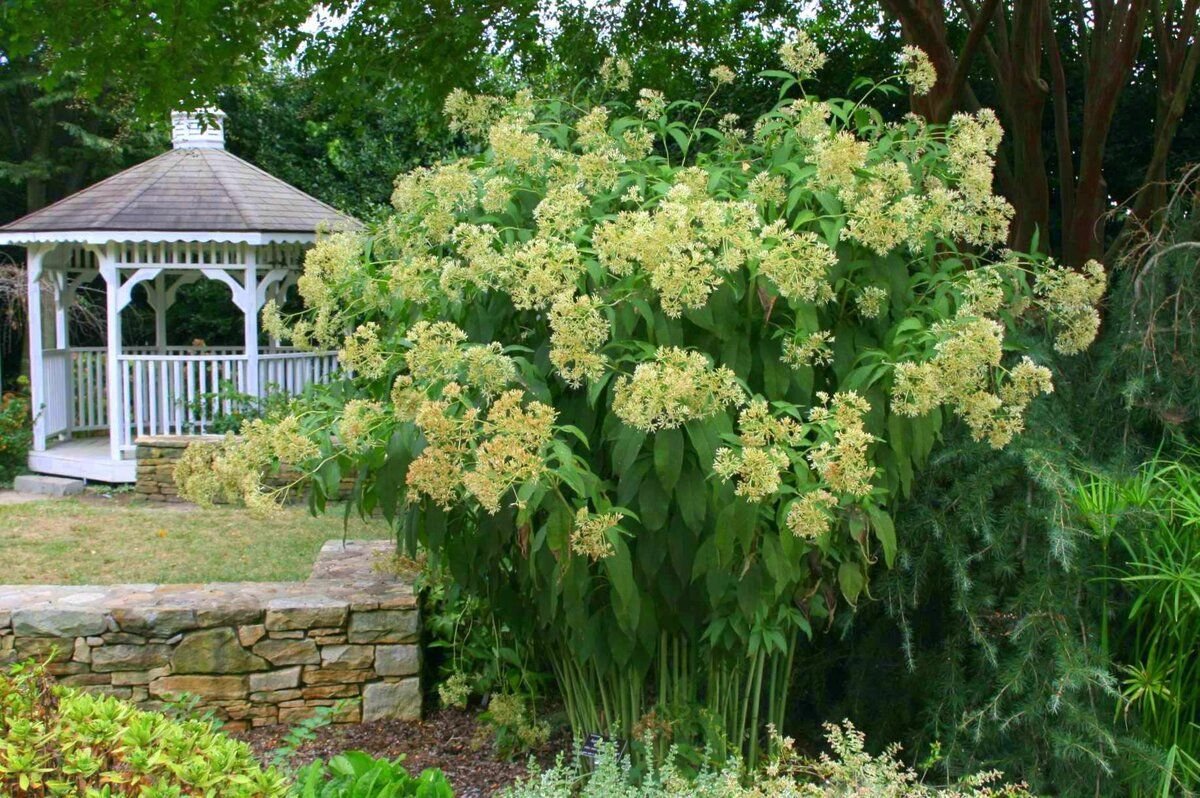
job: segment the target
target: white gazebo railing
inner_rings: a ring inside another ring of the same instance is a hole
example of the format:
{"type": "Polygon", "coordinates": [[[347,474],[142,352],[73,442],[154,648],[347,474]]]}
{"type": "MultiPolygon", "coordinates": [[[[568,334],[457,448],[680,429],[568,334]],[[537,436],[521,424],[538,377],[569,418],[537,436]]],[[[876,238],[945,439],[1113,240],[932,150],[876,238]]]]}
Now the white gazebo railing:
{"type": "MultiPolygon", "coordinates": [[[[131,449],[138,436],[208,434],[219,417],[245,410],[240,394],[250,395],[248,373],[250,359],[242,347],[167,347],[165,352],[153,347],[130,347],[117,356],[121,402],[118,427],[112,431],[121,449],[131,449]]],[[[44,408],[43,417],[47,437],[110,429],[107,349],[100,346],[43,351],[44,408]]],[[[337,369],[336,352],[312,352],[283,348],[266,348],[258,356],[257,399],[276,393],[299,395],[311,384],[327,382],[337,369]]]]}
{"type": "Polygon", "coordinates": [[[73,427],[74,414],[67,402],[74,396],[71,352],[67,350],[46,350],[43,354],[43,363],[42,378],[44,382],[44,395],[50,397],[61,397],[68,401],[50,402],[46,403],[42,410],[42,421],[46,436],[56,436],[70,431],[73,427]]]}

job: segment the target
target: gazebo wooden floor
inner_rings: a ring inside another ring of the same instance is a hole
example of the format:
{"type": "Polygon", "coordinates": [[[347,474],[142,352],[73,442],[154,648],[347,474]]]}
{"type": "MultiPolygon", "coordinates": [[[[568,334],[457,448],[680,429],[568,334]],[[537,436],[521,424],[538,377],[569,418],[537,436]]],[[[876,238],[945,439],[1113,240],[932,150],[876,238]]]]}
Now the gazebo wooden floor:
{"type": "Polygon", "coordinates": [[[132,459],[116,461],[111,458],[109,438],[101,437],[73,439],[49,444],[45,451],[29,451],[27,464],[32,472],[71,477],[113,483],[131,483],[136,481],[136,461],[132,459]]]}

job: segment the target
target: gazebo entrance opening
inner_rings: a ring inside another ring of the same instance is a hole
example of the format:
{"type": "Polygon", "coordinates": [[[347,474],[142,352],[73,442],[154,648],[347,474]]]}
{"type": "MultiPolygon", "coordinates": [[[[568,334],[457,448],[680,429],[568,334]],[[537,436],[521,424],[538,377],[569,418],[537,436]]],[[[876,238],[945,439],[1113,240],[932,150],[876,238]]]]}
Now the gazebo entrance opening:
{"type": "Polygon", "coordinates": [[[299,275],[306,245],[298,243],[251,244],[177,241],[90,245],[56,244],[34,245],[29,248],[31,377],[34,406],[43,408],[35,421],[30,465],[34,470],[115,482],[132,481],[137,473],[132,457],[139,436],[205,434],[220,430],[220,420],[242,410],[246,401],[262,400],[273,393],[298,394],[310,384],[327,380],[337,367],[336,352],[300,351],[260,337],[258,318],[263,305],[271,298],[281,304],[299,275]],[[185,343],[167,340],[167,313],[185,286],[207,278],[224,284],[243,320],[242,344],[209,346],[199,341],[185,343]],[[70,310],[81,288],[101,277],[105,295],[105,346],[74,346],[71,341],[70,310]],[[122,321],[139,285],[154,316],[154,345],[122,345],[122,321]],[[53,318],[40,318],[44,308],[53,318]]]}

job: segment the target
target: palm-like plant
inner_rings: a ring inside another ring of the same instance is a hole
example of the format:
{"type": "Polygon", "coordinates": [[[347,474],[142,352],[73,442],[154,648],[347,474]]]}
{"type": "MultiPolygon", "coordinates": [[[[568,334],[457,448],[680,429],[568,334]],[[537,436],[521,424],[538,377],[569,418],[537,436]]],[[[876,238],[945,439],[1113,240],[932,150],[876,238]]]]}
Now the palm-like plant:
{"type": "Polygon", "coordinates": [[[1112,644],[1122,675],[1123,713],[1135,716],[1143,734],[1164,752],[1154,792],[1165,797],[1200,785],[1200,549],[1200,467],[1187,460],[1172,461],[1157,457],[1144,465],[1134,477],[1122,483],[1093,474],[1077,490],[1076,504],[1106,552],[1106,559],[1114,568],[1108,584],[1118,585],[1129,608],[1123,623],[1110,642],[1107,621],[1104,626],[1105,646],[1112,644]]]}

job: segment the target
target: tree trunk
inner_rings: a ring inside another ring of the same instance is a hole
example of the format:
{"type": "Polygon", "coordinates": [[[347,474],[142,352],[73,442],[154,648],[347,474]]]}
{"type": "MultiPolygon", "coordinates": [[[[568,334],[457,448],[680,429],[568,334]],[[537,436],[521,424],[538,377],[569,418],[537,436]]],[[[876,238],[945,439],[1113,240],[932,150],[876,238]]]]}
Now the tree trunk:
{"type": "Polygon", "coordinates": [[[1109,0],[1096,2],[1088,52],[1083,117],[1078,159],[1078,175],[1075,186],[1072,213],[1064,226],[1064,259],[1071,267],[1080,267],[1088,259],[1102,257],[1105,240],[1104,221],[1107,213],[1108,193],[1103,171],[1103,158],[1118,98],[1130,79],[1145,29],[1148,0],[1109,0]]]}
{"type": "Polygon", "coordinates": [[[1157,86],[1154,146],[1141,188],[1131,210],[1132,218],[1129,223],[1141,226],[1155,226],[1157,215],[1165,205],[1169,193],[1167,168],[1171,147],[1188,104],[1200,61],[1200,45],[1195,39],[1200,8],[1200,0],[1184,0],[1182,7],[1173,2],[1164,10],[1156,0],[1151,8],[1157,52],[1155,76],[1157,86]]]}

